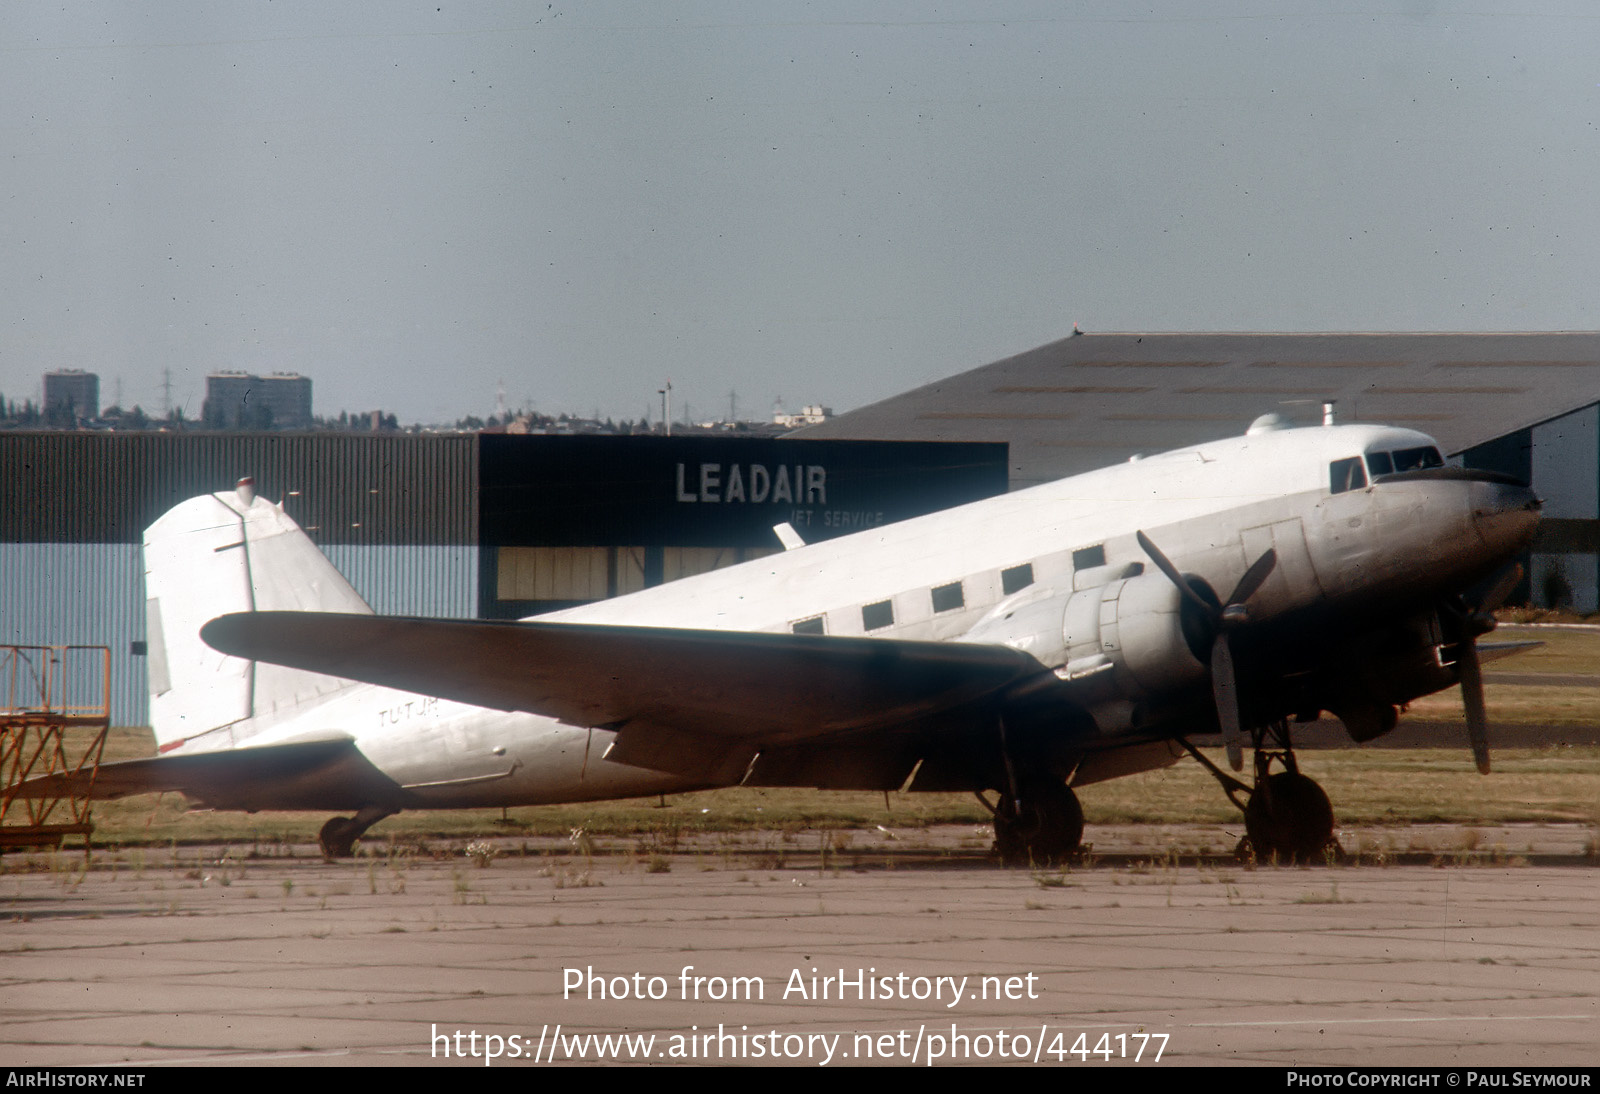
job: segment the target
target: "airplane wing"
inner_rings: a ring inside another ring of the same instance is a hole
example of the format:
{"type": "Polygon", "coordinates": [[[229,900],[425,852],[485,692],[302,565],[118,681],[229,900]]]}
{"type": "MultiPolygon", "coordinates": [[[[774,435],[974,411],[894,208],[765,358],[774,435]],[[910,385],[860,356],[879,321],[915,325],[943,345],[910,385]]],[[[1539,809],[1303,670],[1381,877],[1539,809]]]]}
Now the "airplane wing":
{"type": "Polygon", "coordinates": [[[456,621],[294,612],[258,612],[223,615],[202,628],[203,640],[223,653],[476,705],[548,715],[570,724],[619,730],[610,758],[657,769],[733,778],[754,749],[902,723],[972,702],[1045,669],[1030,655],[1004,646],[848,637],[541,622],[456,621]]]}

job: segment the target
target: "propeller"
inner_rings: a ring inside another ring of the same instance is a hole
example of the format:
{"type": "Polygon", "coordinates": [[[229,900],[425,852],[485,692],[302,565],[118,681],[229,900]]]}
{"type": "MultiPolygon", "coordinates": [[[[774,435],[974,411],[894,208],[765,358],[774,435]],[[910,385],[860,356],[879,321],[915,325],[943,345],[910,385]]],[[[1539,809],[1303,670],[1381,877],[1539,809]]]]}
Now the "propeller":
{"type": "Polygon", "coordinates": [[[1248,601],[1269,577],[1277,564],[1276,551],[1270,548],[1254,561],[1240,579],[1227,599],[1219,605],[1206,600],[1142,531],[1136,531],[1136,537],[1141,548],[1210,626],[1211,632],[1210,666],[1214,697],[1228,760],[1234,771],[1243,769],[1243,736],[1235,671],[1228,634],[1249,621],[1248,601]]]}
{"type": "Polygon", "coordinates": [[[1477,637],[1494,629],[1496,622],[1492,613],[1510,594],[1522,577],[1522,567],[1514,563],[1503,572],[1481,599],[1476,608],[1470,610],[1459,600],[1446,602],[1445,608],[1454,618],[1460,629],[1457,658],[1458,675],[1470,742],[1476,766],[1482,775],[1491,771],[1486,707],[1484,698],[1481,666],[1476,644],[1477,637]]]}

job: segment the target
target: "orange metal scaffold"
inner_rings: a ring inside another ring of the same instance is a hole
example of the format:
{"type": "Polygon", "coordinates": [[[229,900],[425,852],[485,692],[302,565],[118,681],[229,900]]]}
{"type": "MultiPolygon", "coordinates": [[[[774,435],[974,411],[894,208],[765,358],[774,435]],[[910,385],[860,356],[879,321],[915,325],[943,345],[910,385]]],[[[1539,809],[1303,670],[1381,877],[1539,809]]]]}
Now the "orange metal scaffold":
{"type": "Polygon", "coordinates": [[[82,835],[87,851],[93,828],[90,812],[90,792],[102,755],[109,726],[110,666],[109,648],[102,646],[38,646],[0,645],[0,788],[0,846],[59,846],[66,835],[82,835]],[[16,797],[16,788],[26,780],[60,774],[72,789],[50,797],[16,797]]]}

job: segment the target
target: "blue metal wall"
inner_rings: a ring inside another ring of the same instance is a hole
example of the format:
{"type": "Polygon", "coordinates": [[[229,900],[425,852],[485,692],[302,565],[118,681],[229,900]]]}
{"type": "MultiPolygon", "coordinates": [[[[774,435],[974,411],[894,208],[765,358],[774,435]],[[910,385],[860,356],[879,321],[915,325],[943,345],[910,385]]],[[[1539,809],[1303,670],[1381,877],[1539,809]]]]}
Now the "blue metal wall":
{"type": "MultiPolygon", "coordinates": [[[[130,544],[0,544],[0,643],[27,645],[106,645],[111,651],[111,712],[114,725],[145,725],[149,719],[145,658],[131,652],[134,643],[145,641],[144,585],[139,546],[130,544]]],[[[466,546],[378,546],[333,545],[323,549],[362,596],[381,614],[472,618],[477,594],[478,549],[466,546]]],[[[85,681],[79,687],[99,688],[97,682],[85,681]]]]}
{"type": "MultiPolygon", "coordinates": [[[[110,647],[112,720],[116,724],[146,724],[146,708],[144,659],[130,656],[130,643],[144,638],[144,584],[138,546],[125,544],[62,544],[0,543],[0,643],[27,645],[104,645],[110,647]]],[[[89,686],[90,681],[73,681],[73,691],[89,686]]]]}
{"type": "Polygon", "coordinates": [[[147,722],[146,659],[132,649],[145,640],[144,585],[139,543],[144,529],[174,503],[208,491],[231,488],[240,475],[253,474],[260,496],[282,504],[377,612],[388,614],[470,618],[475,610],[478,586],[477,437],[379,434],[118,434],[60,432],[0,434],[0,643],[40,645],[106,645],[111,651],[112,718],[117,725],[147,722]]]}

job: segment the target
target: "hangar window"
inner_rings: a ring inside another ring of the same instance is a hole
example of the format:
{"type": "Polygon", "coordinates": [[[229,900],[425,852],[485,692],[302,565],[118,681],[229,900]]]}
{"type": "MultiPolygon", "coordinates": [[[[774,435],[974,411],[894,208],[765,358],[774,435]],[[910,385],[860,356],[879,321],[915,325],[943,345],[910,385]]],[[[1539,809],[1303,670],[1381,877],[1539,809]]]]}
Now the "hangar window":
{"type": "Polygon", "coordinates": [[[934,613],[940,613],[955,610],[964,607],[964,598],[962,585],[960,581],[933,588],[931,592],[932,605],[934,613]]]}
{"type": "Polygon", "coordinates": [[[1073,569],[1077,571],[1093,568],[1105,565],[1105,553],[1103,544],[1074,550],[1072,557],[1073,569]]]}
{"type": "Polygon", "coordinates": [[[862,611],[863,628],[870,632],[891,626],[894,621],[892,601],[886,600],[863,606],[862,611]]]}
{"type": "Polygon", "coordinates": [[[1034,582],[1032,565],[1029,563],[1003,570],[1001,574],[1003,594],[1010,594],[1027,587],[1034,582]]]}
{"type": "Polygon", "coordinates": [[[1430,445],[1416,448],[1398,450],[1393,453],[1395,472],[1402,472],[1414,470],[1439,468],[1444,466],[1444,462],[1438,450],[1430,445]]]}
{"type": "Polygon", "coordinates": [[[792,632],[796,634],[815,634],[819,635],[826,633],[823,615],[810,618],[792,623],[792,632]]]}
{"type": "Polygon", "coordinates": [[[1361,457],[1354,457],[1335,461],[1330,464],[1330,491],[1335,494],[1365,487],[1367,482],[1361,457]]]}

